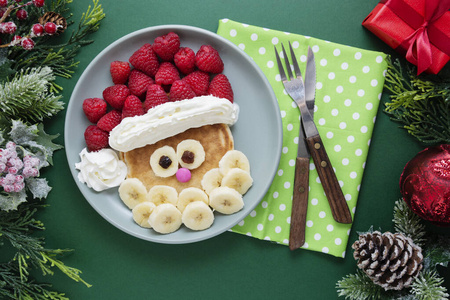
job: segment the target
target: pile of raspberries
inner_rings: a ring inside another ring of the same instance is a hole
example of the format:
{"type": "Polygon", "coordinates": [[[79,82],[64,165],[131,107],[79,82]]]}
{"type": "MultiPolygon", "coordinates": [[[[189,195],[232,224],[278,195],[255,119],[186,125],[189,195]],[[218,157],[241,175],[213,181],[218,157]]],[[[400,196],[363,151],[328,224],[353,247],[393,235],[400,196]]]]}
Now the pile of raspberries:
{"type": "Polygon", "coordinates": [[[113,85],[106,88],[103,92],[103,98],[88,98],[83,101],[83,110],[87,118],[92,124],[87,127],[84,134],[86,145],[89,151],[96,151],[108,147],[109,132],[120,123],[122,119],[145,114],[148,110],[163,103],[183,100],[205,95],[210,95],[221,98],[226,98],[233,103],[234,97],[231,85],[227,77],[223,74],[224,64],[217,50],[210,45],[202,45],[196,53],[190,47],[180,47],[180,37],[172,31],[165,35],[156,37],[153,44],[147,43],[142,46],[132,54],[128,61],[113,61],[110,65],[110,72],[113,85]]]}

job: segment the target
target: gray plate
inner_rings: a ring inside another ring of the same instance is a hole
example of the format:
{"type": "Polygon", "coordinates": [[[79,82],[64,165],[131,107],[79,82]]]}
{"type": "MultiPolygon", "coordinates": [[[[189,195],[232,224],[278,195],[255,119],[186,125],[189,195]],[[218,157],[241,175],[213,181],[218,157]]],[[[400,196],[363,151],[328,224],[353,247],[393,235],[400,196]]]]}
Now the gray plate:
{"type": "Polygon", "coordinates": [[[142,239],[160,243],[175,244],[189,243],[204,240],[215,236],[231,228],[243,219],[256,207],[267,191],[276,173],[282,148],[282,124],[278,104],[272,89],[264,74],[248,55],[229,41],[209,31],[194,27],[179,25],[166,25],[146,28],[124,36],[107,47],[91,62],[81,76],[74,89],[67,110],[65,125],[65,148],[70,169],[77,186],[91,206],[106,220],[124,232],[142,239]],[[239,121],[231,128],[235,143],[235,148],[245,153],[250,161],[254,184],[244,197],[245,206],[241,211],[232,215],[222,215],[215,212],[215,221],[209,229],[196,232],[182,226],[178,231],[165,235],[158,234],[151,229],[144,229],[133,222],[131,211],[121,202],[116,187],[99,193],[78,181],[75,163],[79,162],[79,154],[85,146],[84,135],[85,128],[90,125],[82,110],[82,103],[85,98],[102,97],[102,91],[112,84],[109,72],[109,64],[115,60],[127,61],[132,54],[145,43],[152,43],[155,37],[166,34],[172,30],[180,36],[181,46],[192,48],[195,52],[204,44],[210,44],[218,50],[225,64],[224,74],[229,78],[235,94],[235,101],[240,107],[239,121]]]}

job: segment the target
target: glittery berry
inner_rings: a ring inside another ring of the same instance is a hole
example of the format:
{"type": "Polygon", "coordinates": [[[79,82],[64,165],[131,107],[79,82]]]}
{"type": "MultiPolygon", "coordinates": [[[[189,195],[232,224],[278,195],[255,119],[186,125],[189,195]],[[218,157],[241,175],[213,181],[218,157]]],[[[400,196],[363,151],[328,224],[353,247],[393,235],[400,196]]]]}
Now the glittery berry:
{"type": "Polygon", "coordinates": [[[11,21],[8,22],[0,23],[0,33],[12,34],[16,32],[17,27],[15,23],[11,21]]]}
{"type": "Polygon", "coordinates": [[[17,19],[21,20],[25,20],[28,16],[28,15],[27,11],[23,9],[19,9],[18,11],[17,9],[16,15],[17,19]]]}
{"type": "Polygon", "coordinates": [[[0,7],[6,7],[8,4],[8,0],[0,0],[0,7]]]}
{"type": "Polygon", "coordinates": [[[33,49],[35,44],[33,40],[29,38],[23,38],[21,42],[21,46],[26,50],[31,50],[33,49]]]}
{"type": "Polygon", "coordinates": [[[50,35],[52,35],[56,33],[57,29],[57,27],[55,23],[51,22],[47,22],[46,24],[45,22],[44,28],[45,32],[50,35]]]}
{"type": "Polygon", "coordinates": [[[31,31],[32,35],[37,36],[42,36],[44,33],[44,28],[41,24],[37,23],[33,25],[31,31]]]}
{"type": "Polygon", "coordinates": [[[43,7],[45,3],[45,0],[34,0],[32,1],[35,6],[38,7],[43,7]]]}

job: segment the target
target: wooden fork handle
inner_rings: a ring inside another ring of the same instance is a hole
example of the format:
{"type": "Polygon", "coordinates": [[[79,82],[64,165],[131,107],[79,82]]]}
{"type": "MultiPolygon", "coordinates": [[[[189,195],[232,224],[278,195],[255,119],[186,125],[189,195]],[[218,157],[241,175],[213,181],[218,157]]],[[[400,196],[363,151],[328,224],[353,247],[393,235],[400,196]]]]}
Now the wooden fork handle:
{"type": "Polygon", "coordinates": [[[352,218],[349,209],[342,191],[322,141],[320,135],[317,135],[306,138],[307,143],[317,171],[330,206],[333,217],[339,223],[352,224],[352,218]]]}
{"type": "Polygon", "coordinates": [[[294,186],[290,226],[289,245],[290,250],[294,250],[300,248],[305,242],[305,231],[309,189],[309,158],[299,157],[296,158],[295,171],[294,186]]]}

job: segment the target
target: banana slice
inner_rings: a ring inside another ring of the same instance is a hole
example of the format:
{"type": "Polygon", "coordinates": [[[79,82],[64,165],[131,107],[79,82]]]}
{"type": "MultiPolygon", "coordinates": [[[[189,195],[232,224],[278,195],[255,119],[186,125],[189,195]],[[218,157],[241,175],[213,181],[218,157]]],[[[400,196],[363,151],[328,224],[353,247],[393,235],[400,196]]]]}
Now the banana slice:
{"type": "Polygon", "coordinates": [[[249,173],[250,173],[250,164],[248,159],[244,153],[238,150],[230,150],[223,156],[219,162],[219,169],[222,174],[222,175],[226,175],[230,169],[235,168],[239,168],[249,173]]]}
{"type": "Polygon", "coordinates": [[[165,203],[169,203],[175,205],[176,205],[178,201],[178,194],[177,190],[173,187],[164,185],[155,185],[148,191],[146,200],[151,202],[158,206],[165,203]]]}
{"type": "Polygon", "coordinates": [[[207,205],[209,205],[209,201],[208,196],[204,191],[198,188],[193,187],[189,187],[181,191],[178,197],[178,201],[176,205],[180,212],[183,212],[187,205],[195,201],[199,201],[203,202],[207,205]]]}
{"type": "Polygon", "coordinates": [[[146,228],[151,228],[150,224],[149,223],[149,218],[151,214],[156,207],[155,203],[149,202],[142,202],[137,205],[132,209],[132,213],[134,221],[140,226],[146,228]]]}
{"type": "Polygon", "coordinates": [[[191,170],[199,167],[205,160],[205,152],[203,147],[199,141],[191,139],[187,139],[180,142],[177,146],[177,155],[179,164],[183,167],[191,170]]]}
{"type": "Polygon", "coordinates": [[[210,196],[210,201],[209,205],[215,210],[223,214],[232,214],[242,209],[244,205],[243,199],[241,194],[235,190],[231,188],[227,187],[219,187],[211,191],[210,196]]]}
{"type": "Polygon", "coordinates": [[[204,230],[208,228],[213,224],[214,220],[214,214],[210,207],[206,203],[202,201],[195,201],[188,204],[182,213],[182,221],[185,226],[190,229],[196,231],[200,230],[204,230]]]}
{"type": "Polygon", "coordinates": [[[203,190],[209,195],[212,190],[216,188],[221,186],[221,181],[222,183],[223,176],[219,169],[220,168],[213,168],[204,174],[201,183],[203,190]]]}
{"type": "Polygon", "coordinates": [[[253,184],[253,180],[250,174],[247,172],[241,169],[237,168],[234,168],[229,170],[227,174],[223,177],[221,184],[221,186],[226,186],[232,188],[236,190],[242,195],[244,195],[252,185],[253,184]]]}
{"type": "Polygon", "coordinates": [[[180,211],[173,204],[169,203],[163,203],[155,208],[151,214],[149,218],[149,223],[152,228],[158,233],[165,234],[173,232],[179,229],[182,223],[182,215],[180,211]]]}
{"type": "Polygon", "coordinates": [[[172,176],[177,172],[178,168],[178,162],[177,155],[173,147],[167,146],[163,146],[163,147],[156,149],[153,153],[150,158],[150,164],[152,169],[156,176],[162,177],[164,178],[172,176]]]}
{"type": "Polygon", "coordinates": [[[118,190],[120,198],[129,209],[133,209],[136,205],[142,202],[146,201],[147,191],[144,185],[139,179],[135,178],[128,178],[123,181],[120,185],[118,190]]]}

